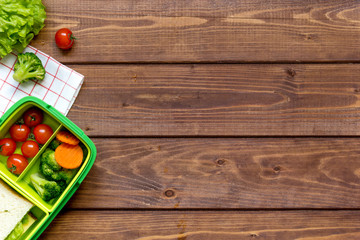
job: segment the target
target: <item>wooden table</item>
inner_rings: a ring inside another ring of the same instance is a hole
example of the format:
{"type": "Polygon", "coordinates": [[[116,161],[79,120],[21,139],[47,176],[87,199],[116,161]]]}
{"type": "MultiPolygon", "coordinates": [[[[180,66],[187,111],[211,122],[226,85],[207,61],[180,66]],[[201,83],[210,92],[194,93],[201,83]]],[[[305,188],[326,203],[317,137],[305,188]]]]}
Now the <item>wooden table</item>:
{"type": "Polygon", "coordinates": [[[86,76],[84,85],[68,117],[89,135],[97,146],[98,154],[95,164],[76,194],[43,234],[42,239],[123,239],[160,240],[311,239],[360,239],[360,82],[360,1],[296,0],[184,0],[180,1],[150,0],[112,0],[72,1],[44,0],[48,14],[46,27],[31,44],[86,76]],[[70,27],[78,39],[72,50],[67,53],[55,47],[54,34],[60,27],[70,27]]]}

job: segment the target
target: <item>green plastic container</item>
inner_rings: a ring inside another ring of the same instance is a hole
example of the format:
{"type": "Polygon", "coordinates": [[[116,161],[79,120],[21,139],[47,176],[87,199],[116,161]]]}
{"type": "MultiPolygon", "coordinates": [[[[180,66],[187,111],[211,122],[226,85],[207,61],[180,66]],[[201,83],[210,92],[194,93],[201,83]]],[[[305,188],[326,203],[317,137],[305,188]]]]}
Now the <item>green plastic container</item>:
{"type": "MultiPolygon", "coordinates": [[[[38,220],[22,235],[21,239],[37,239],[65,205],[78,188],[90,170],[96,158],[96,149],[94,144],[84,133],[81,129],[54,108],[38,98],[32,97],[25,97],[14,104],[0,119],[0,139],[10,137],[9,132],[10,127],[16,122],[21,119],[25,111],[32,107],[37,107],[43,110],[44,114],[44,119],[43,123],[48,125],[53,128],[54,133],[47,143],[42,147],[37,155],[33,159],[28,159],[29,164],[25,170],[18,176],[11,173],[6,166],[6,161],[8,157],[0,155],[0,178],[10,185],[16,191],[35,205],[30,211],[38,220]],[[55,137],[57,132],[65,129],[73,133],[79,139],[84,151],[84,160],[79,170],[60,197],[47,202],[41,199],[41,198],[30,184],[30,175],[39,171],[39,164],[40,156],[55,137]]],[[[17,143],[17,148],[15,153],[21,153],[21,143],[17,143]]]]}

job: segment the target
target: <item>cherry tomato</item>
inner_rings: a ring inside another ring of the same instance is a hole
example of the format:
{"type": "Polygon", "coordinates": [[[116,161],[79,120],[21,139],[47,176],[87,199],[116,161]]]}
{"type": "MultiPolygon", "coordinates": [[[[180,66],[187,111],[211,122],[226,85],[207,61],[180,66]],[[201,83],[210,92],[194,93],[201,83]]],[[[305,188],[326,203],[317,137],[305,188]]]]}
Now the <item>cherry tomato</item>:
{"type": "Polygon", "coordinates": [[[23,124],[14,124],[10,129],[10,135],[13,140],[18,142],[22,142],[26,141],[30,133],[30,128],[27,126],[23,124]]]}
{"type": "Polygon", "coordinates": [[[5,138],[1,140],[0,141],[0,154],[4,156],[9,156],[13,154],[16,149],[16,144],[14,140],[9,138],[5,138]]]}
{"type": "Polygon", "coordinates": [[[32,127],[34,127],[42,123],[43,119],[43,112],[39,109],[34,107],[29,109],[24,113],[23,118],[25,125],[26,125],[31,128],[32,127]]]}
{"type": "Polygon", "coordinates": [[[31,158],[35,156],[39,151],[39,146],[35,141],[29,140],[25,142],[22,145],[21,149],[23,156],[27,158],[31,158]]]}
{"type": "Polygon", "coordinates": [[[52,136],[53,132],[52,128],[49,126],[45,124],[40,124],[35,127],[33,132],[35,137],[35,140],[40,144],[45,144],[50,137],[52,136]]]}
{"type": "Polygon", "coordinates": [[[57,31],[55,35],[55,39],[57,46],[61,49],[65,50],[69,49],[73,46],[74,40],[75,38],[70,30],[66,28],[62,28],[57,31]]]}
{"type": "Polygon", "coordinates": [[[7,166],[8,170],[14,174],[19,175],[23,172],[26,167],[27,167],[28,163],[27,159],[23,156],[19,154],[12,154],[7,160],[7,166]]]}

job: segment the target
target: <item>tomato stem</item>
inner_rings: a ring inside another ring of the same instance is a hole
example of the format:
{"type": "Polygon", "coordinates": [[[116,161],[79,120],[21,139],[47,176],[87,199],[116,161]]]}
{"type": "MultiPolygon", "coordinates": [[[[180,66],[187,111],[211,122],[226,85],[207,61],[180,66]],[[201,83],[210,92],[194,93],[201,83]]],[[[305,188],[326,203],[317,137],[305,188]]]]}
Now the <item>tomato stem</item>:
{"type": "Polygon", "coordinates": [[[32,133],[31,132],[28,136],[28,140],[29,139],[35,140],[35,135],[32,133]]]}
{"type": "Polygon", "coordinates": [[[71,33],[69,33],[68,35],[70,40],[73,40],[78,39],[71,33]]]}
{"type": "Polygon", "coordinates": [[[16,170],[17,169],[15,165],[13,163],[11,168],[9,168],[10,173],[11,171],[13,174],[16,170]]]}
{"type": "Polygon", "coordinates": [[[21,119],[19,121],[18,120],[16,124],[20,126],[20,129],[23,124],[24,126],[24,121],[25,120],[21,119]]]}

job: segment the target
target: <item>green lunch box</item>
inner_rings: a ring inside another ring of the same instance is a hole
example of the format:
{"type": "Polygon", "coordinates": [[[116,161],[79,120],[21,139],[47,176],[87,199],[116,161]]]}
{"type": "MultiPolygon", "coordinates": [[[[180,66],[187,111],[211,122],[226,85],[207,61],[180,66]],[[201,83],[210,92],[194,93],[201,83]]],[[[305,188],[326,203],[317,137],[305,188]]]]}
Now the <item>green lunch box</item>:
{"type": "MultiPolygon", "coordinates": [[[[3,180],[21,195],[34,204],[34,206],[30,211],[37,219],[35,223],[22,235],[21,239],[37,239],[65,205],[78,188],[90,170],[96,158],[96,149],[94,144],[84,133],[81,129],[54,108],[43,101],[32,96],[23,98],[14,104],[0,119],[0,139],[10,137],[9,130],[12,125],[22,118],[22,116],[26,110],[32,107],[37,107],[43,110],[44,116],[43,123],[48,125],[52,128],[54,132],[50,139],[44,144],[35,157],[28,159],[29,163],[25,170],[18,176],[11,173],[7,168],[6,164],[7,156],[0,155],[0,178],[3,180]],[[84,159],[77,173],[61,195],[57,198],[53,199],[48,202],[44,201],[30,184],[30,175],[39,171],[40,157],[49,144],[60,130],[68,130],[78,138],[84,152],[84,159]]],[[[21,143],[17,143],[17,147],[15,153],[21,154],[21,143]]]]}

